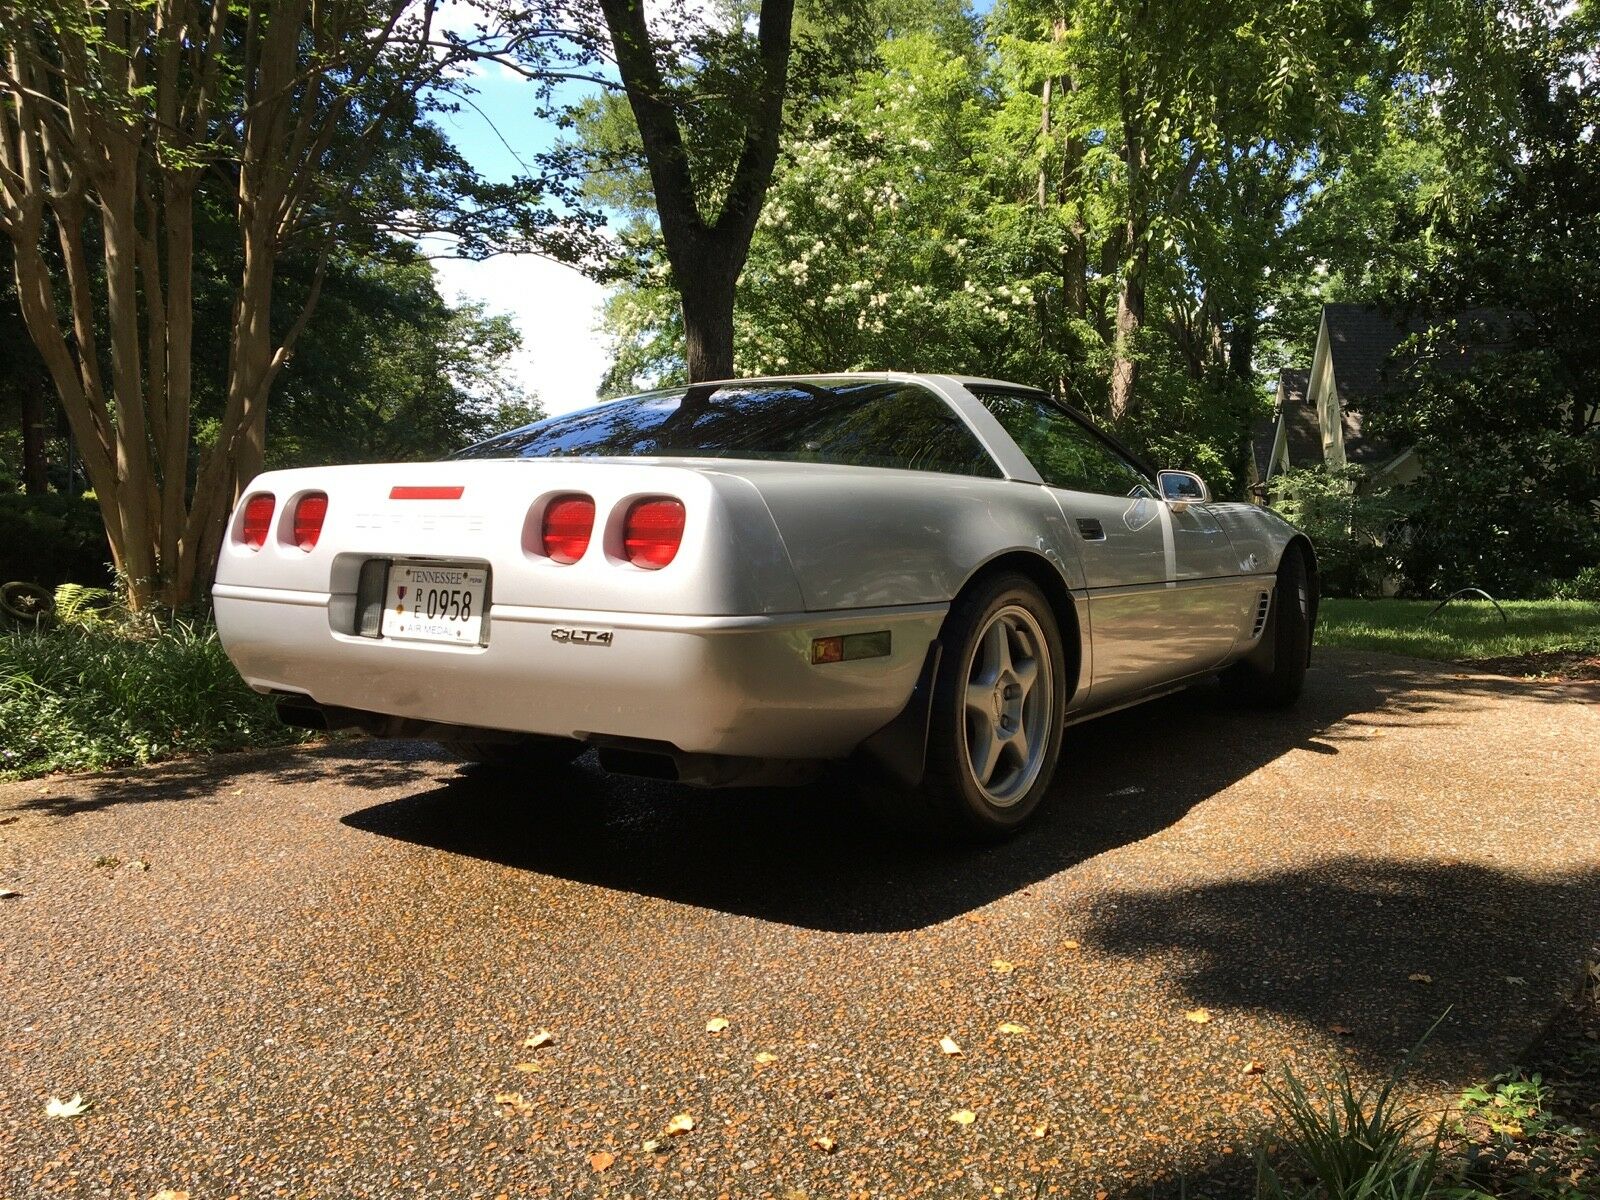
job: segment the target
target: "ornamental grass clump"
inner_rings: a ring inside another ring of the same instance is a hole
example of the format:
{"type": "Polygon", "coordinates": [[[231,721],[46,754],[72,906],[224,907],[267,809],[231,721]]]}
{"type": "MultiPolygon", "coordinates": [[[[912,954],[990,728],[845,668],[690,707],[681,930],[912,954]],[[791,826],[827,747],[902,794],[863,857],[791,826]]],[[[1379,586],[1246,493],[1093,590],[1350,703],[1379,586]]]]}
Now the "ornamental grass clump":
{"type": "Polygon", "coordinates": [[[1271,1151],[1264,1145],[1257,1154],[1257,1200],[1424,1200],[1437,1194],[1443,1167],[1444,1118],[1433,1119],[1422,1107],[1398,1097],[1398,1082],[1435,1027],[1437,1022],[1381,1084],[1358,1088],[1344,1068],[1316,1096],[1288,1069],[1282,1086],[1268,1088],[1279,1114],[1271,1151]]]}
{"type": "Polygon", "coordinates": [[[106,616],[44,630],[15,631],[0,637],[0,778],[23,778],[57,771],[94,770],[185,755],[288,743],[305,736],[278,723],[271,700],[250,690],[228,660],[212,625],[186,622],[125,624],[106,616]]]}

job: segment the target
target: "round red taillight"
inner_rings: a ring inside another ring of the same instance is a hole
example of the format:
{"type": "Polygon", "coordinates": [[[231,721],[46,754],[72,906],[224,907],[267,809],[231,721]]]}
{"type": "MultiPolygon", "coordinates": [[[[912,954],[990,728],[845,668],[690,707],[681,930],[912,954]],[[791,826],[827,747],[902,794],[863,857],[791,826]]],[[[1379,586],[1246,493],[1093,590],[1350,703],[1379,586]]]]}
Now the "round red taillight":
{"type": "Polygon", "coordinates": [[[587,550],[593,529],[595,510],[594,502],[589,496],[570,495],[555,498],[546,506],[542,526],[542,537],[544,553],[555,562],[565,564],[576,563],[587,550]]]}
{"type": "Polygon", "coordinates": [[[257,551],[265,544],[275,509],[275,497],[269,493],[259,493],[250,497],[246,502],[240,527],[240,541],[257,551]]]}
{"type": "Polygon", "coordinates": [[[320,492],[303,495],[296,504],[293,517],[293,531],[296,544],[302,551],[309,552],[315,547],[319,539],[328,505],[328,496],[320,492]]]}
{"type": "Polygon", "coordinates": [[[624,546],[628,562],[647,569],[660,569],[672,562],[680,547],[685,524],[685,508],[679,500],[666,498],[653,498],[635,502],[628,511],[624,525],[624,546]]]}

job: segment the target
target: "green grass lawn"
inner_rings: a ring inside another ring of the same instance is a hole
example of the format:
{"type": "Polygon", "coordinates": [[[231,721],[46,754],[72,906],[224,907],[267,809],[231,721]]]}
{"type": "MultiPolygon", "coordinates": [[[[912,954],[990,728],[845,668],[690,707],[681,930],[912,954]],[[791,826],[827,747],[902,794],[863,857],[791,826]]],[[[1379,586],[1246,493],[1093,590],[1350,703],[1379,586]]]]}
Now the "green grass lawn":
{"type": "Polygon", "coordinates": [[[1316,638],[1318,645],[1377,651],[1447,661],[1473,660],[1565,651],[1600,654],[1600,603],[1585,601],[1502,601],[1506,622],[1488,601],[1455,600],[1429,620],[1435,600],[1362,600],[1325,598],[1321,603],[1316,638]]]}

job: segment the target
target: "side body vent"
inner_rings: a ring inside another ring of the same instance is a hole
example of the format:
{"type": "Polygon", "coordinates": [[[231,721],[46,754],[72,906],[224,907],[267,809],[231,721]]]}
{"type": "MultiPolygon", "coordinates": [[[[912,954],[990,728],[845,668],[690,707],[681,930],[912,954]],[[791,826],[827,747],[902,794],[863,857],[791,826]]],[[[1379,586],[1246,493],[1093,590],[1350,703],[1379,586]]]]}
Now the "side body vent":
{"type": "Polygon", "coordinates": [[[1271,593],[1263,590],[1259,595],[1252,631],[1252,640],[1259,638],[1263,631],[1269,615],[1271,602],[1271,593]]]}

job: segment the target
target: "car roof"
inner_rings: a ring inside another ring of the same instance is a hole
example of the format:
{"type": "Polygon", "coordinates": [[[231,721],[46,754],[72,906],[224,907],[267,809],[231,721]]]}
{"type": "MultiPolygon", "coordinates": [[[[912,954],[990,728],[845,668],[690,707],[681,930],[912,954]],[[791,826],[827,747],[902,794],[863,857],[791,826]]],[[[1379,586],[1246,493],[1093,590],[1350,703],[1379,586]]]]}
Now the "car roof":
{"type": "Polygon", "coordinates": [[[889,370],[861,370],[855,371],[820,373],[803,373],[742,377],[703,381],[696,386],[715,386],[788,381],[832,381],[877,379],[884,380],[906,380],[947,379],[966,387],[973,386],[1010,389],[1045,394],[1045,390],[1035,386],[986,377],[947,374],[936,372],[913,372],[889,370]]]}

